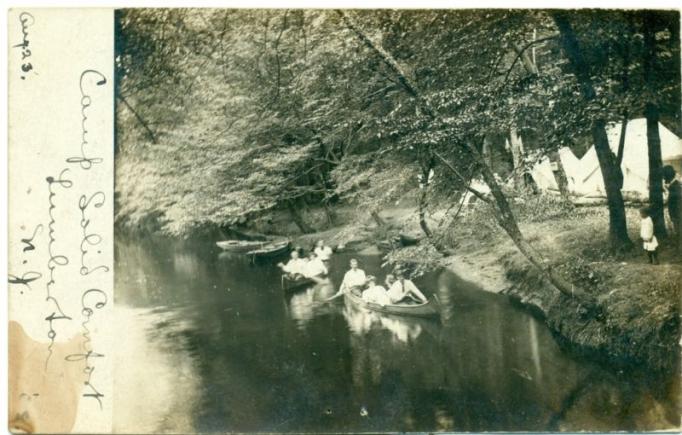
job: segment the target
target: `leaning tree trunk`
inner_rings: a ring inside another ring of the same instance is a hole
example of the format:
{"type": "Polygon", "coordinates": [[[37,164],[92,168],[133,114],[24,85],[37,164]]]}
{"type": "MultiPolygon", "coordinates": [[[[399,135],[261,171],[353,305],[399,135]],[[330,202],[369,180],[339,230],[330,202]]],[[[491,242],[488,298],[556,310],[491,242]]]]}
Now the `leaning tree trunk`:
{"type": "Polygon", "coordinates": [[[645,114],[647,122],[647,138],[649,166],[649,201],[651,208],[651,215],[654,225],[654,232],[657,238],[662,239],[667,236],[665,224],[663,200],[662,161],[661,142],[659,128],[659,109],[654,101],[656,92],[655,85],[655,77],[656,44],[655,39],[654,18],[649,12],[644,21],[645,25],[644,38],[645,42],[644,65],[646,73],[646,78],[648,101],[645,107],[645,114]]]}
{"type": "MultiPolygon", "coordinates": [[[[464,146],[475,160],[475,164],[479,166],[484,180],[491,190],[497,208],[493,207],[495,217],[499,225],[504,229],[520,251],[548,282],[561,292],[591,305],[598,305],[597,301],[582,289],[568,282],[555,272],[544,258],[526,241],[521,232],[507,200],[493,174],[492,169],[487,166],[479,152],[473,144],[467,142],[464,146]]],[[[439,115],[422,96],[418,88],[404,72],[399,63],[388,53],[382,48],[378,46],[361,30],[357,26],[352,19],[341,10],[337,10],[349,29],[356,33],[360,40],[380,56],[383,61],[395,74],[407,93],[414,98],[424,113],[431,118],[433,123],[440,122],[439,115]]],[[[445,165],[452,170],[459,176],[458,172],[449,165],[445,165]]],[[[489,202],[480,193],[476,195],[489,202]]],[[[435,151],[433,155],[439,156],[435,151]]]]}
{"type": "MultiPolygon", "coordinates": [[[[615,157],[609,146],[607,134],[605,129],[606,123],[604,119],[600,118],[593,121],[591,131],[595,149],[598,158],[606,192],[609,215],[609,238],[612,246],[617,249],[630,248],[632,243],[627,232],[626,216],[624,202],[620,188],[619,171],[615,157]]],[[[587,63],[583,56],[579,43],[565,11],[553,11],[552,16],[560,32],[562,47],[566,55],[580,85],[583,98],[588,102],[595,99],[596,94],[587,63]]]]}
{"type": "MultiPolygon", "coordinates": [[[[542,274],[553,285],[561,292],[569,296],[577,298],[592,305],[597,305],[596,301],[591,295],[581,288],[569,282],[554,271],[543,256],[529,244],[522,234],[517,222],[506,198],[495,178],[493,172],[485,165],[481,165],[481,175],[488,186],[494,199],[497,210],[495,217],[499,225],[504,229],[520,251],[542,274]]],[[[476,151],[474,146],[468,145],[469,150],[475,155],[476,151]]]]}
{"type": "Polygon", "coordinates": [[[564,201],[569,204],[572,204],[570,197],[570,193],[568,183],[568,181],[565,169],[561,160],[560,153],[557,151],[553,151],[551,155],[552,160],[557,164],[556,179],[559,192],[564,201]]]}

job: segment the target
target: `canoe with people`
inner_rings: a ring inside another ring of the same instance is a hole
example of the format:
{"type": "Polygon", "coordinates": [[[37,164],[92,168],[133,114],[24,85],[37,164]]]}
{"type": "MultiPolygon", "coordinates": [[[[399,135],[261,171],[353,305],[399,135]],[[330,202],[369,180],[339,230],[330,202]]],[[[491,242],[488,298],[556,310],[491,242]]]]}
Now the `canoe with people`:
{"type": "Polygon", "coordinates": [[[435,302],[427,298],[410,279],[406,278],[402,272],[398,271],[394,274],[388,274],[385,280],[385,287],[377,283],[377,279],[373,276],[367,276],[359,266],[357,259],[350,259],[350,268],[346,273],[338,292],[327,300],[332,300],[342,295],[355,304],[377,312],[400,315],[424,317],[433,317],[439,315],[435,302]]]}
{"type": "Polygon", "coordinates": [[[300,248],[295,248],[290,254],[290,260],[285,264],[281,262],[276,265],[283,271],[281,281],[283,290],[288,290],[326,281],[329,270],[316,251],[311,251],[307,256],[301,256],[301,252],[300,248]]]}

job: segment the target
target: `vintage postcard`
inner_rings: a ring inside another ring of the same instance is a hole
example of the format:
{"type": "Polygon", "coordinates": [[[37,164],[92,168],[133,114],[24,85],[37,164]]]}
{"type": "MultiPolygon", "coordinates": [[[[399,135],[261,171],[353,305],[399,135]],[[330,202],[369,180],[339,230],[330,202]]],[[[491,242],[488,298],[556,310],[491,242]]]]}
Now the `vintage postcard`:
{"type": "Polygon", "coordinates": [[[682,284],[682,124],[679,9],[569,9],[41,8],[13,7],[7,14],[8,94],[8,430],[14,433],[155,433],[272,432],[277,433],[679,431],[681,426],[680,307],[682,284]]]}

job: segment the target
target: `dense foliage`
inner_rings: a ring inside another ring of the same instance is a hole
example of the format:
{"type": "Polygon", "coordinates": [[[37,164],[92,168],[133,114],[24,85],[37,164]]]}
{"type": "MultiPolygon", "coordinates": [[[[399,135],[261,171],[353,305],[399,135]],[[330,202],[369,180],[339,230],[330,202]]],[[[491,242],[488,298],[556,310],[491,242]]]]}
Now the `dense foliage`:
{"type": "Polygon", "coordinates": [[[186,235],[203,226],[226,226],[276,211],[289,210],[302,231],[309,229],[297,214],[302,207],[354,204],[367,211],[378,210],[408,193],[416,194],[427,178],[431,204],[447,202],[461,193],[471,178],[479,177],[482,169],[477,153],[502,155],[502,162],[491,161],[490,169],[505,178],[524,171],[523,164],[504,144],[512,131],[518,131],[528,148],[544,155],[561,146],[579,143],[597,119],[607,122],[642,116],[648,104],[655,105],[662,120],[676,129],[680,122],[679,14],[673,12],[617,11],[570,12],[568,18],[578,38],[595,96],[583,99],[585,84],[570,67],[552,12],[519,10],[513,11],[381,10],[339,13],[331,10],[233,10],[134,9],[117,12],[117,223],[123,228],[145,228],[173,235],[186,235]],[[385,59],[391,59],[401,69],[402,78],[385,59]]]}

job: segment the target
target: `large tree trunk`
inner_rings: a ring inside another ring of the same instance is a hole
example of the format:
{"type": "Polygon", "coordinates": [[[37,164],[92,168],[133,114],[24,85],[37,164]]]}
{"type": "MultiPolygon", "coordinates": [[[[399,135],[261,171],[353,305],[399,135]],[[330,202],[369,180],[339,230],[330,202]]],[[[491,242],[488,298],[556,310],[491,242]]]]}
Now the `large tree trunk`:
{"type": "Polygon", "coordinates": [[[661,142],[659,130],[659,109],[654,101],[656,92],[654,83],[656,52],[654,18],[648,13],[644,21],[645,25],[644,37],[645,41],[644,65],[646,76],[648,100],[645,109],[645,114],[647,122],[647,137],[649,168],[649,200],[651,211],[651,215],[654,225],[654,232],[657,238],[662,239],[667,237],[664,214],[663,197],[662,162],[661,142]]]}
{"type": "MultiPolygon", "coordinates": [[[[595,148],[599,161],[605,188],[609,213],[609,236],[612,247],[619,249],[630,248],[632,244],[627,232],[625,208],[620,186],[619,168],[617,166],[616,158],[610,148],[605,128],[606,122],[602,119],[597,119],[593,121],[591,130],[595,148]]],[[[565,11],[553,11],[552,15],[561,35],[561,44],[580,85],[583,98],[587,101],[591,101],[597,96],[590,76],[588,66],[582,54],[579,43],[565,11]]]]}
{"type": "MultiPolygon", "coordinates": [[[[505,196],[494,177],[492,169],[487,166],[475,145],[471,143],[462,144],[470,153],[476,165],[480,167],[483,178],[490,188],[494,199],[494,215],[499,224],[508,234],[519,250],[540,273],[550,283],[559,291],[571,297],[575,297],[591,305],[598,305],[596,300],[579,287],[573,285],[554,272],[547,261],[526,241],[521,232],[505,196]]],[[[404,72],[402,68],[393,57],[380,47],[376,46],[371,39],[359,29],[352,19],[342,11],[337,11],[347,25],[369,48],[374,50],[382,59],[387,66],[396,74],[399,81],[408,93],[416,99],[422,111],[430,117],[434,122],[439,122],[439,115],[422,96],[419,90],[416,86],[404,72]]],[[[459,178],[458,173],[454,167],[445,165],[453,170],[459,178]]],[[[435,156],[443,159],[434,152],[435,156]]]]}
{"type": "Polygon", "coordinates": [[[627,232],[627,227],[625,209],[622,193],[619,186],[622,185],[622,173],[616,165],[616,157],[611,150],[609,144],[604,121],[600,119],[594,122],[592,128],[592,137],[602,173],[606,194],[609,213],[609,237],[612,247],[619,249],[630,248],[632,244],[627,232]]]}
{"type": "Polygon", "coordinates": [[[667,233],[665,225],[663,198],[662,162],[661,143],[658,125],[659,119],[658,108],[652,104],[647,104],[646,110],[647,128],[648,157],[649,161],[649,200],[651,211],[651,217],[654,223],[654,232],[657,238],[661,239],[667,237],[667,233]]]}
{"type": "Polygon", "coordinates": [[[624,176],[622,170],[622,163],[624,155],[624,148],[627,130],[628,118],[627,112],[625,112],[621,123],[621,129],[620,133],[618,149],[616,159],[616,168],[618,172],[619,180],[619,189],[623,189],[624,176]]]}

